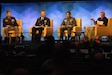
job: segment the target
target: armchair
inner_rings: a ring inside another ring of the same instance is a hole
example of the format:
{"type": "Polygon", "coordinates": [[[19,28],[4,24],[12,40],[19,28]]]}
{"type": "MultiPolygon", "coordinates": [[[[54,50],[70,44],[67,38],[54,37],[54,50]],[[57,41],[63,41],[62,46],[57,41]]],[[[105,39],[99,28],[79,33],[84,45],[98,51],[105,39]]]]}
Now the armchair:
{"type": "MultiPolygon", "coordinates": [[[[72,31],[71,32],[71,37],[75,37],[77,35],[75,34],[80,35],[81,34],[82,28],[82,19],[78,18],[76,18],[76,25],[78,26],[74,26],[72,31]]],[[[58,36],[60,37],[61,32],[60,31],[60,25],[58,28],[58,36]]],[[[67,30],[66,29],[64,32],[64,36],[66,36],[67,38],[68,34],[67,30]]]]}
{"type": "MultiPolygon", "coordinates": [[[[46,26],[42,32],[42,36],[41,34],[42,37],[51,36],[53,33],[53,21],[54,20],[50,19],[50,26],[46,26]]],[[[30,36],[32,36],[32,26],[30,29],[30,36]]],[[[36,33],[38,34],[38,30],[36,33]]]]}
{"type": "Polygon", "coordinates": [[[93,35],[98,36],[105,36],[112,35],[112,18],[108,18],[108,22],[107,26],[95,26],[95,34],[93,35]]]}
{"type": "Polygon", "coordinates": [[[107,26],[86,26],[85,29],[86,36],[88,36],[90,38],[96,36],[94,37],[107,36],[109,35],[112,36],[112,18],[108,18],[108,22],[107,26]]]}
{"type": "MultiPolygon", "coordinates": [[[[18,25],[19,25],[18,28],[19,28],[19,32],[18,37],[20,37],[22,32],[22,20],[16,20],[18,25]]],[[[15,37],[16,35],[15,36],[15,31],[14,30],[10,30],[9,33],[11,33],[10,37],[15,37]]],[[[2,29],[2,33],[5,38],[6,36],[6,35],[4,31],[4,26],[2,29]]]]}

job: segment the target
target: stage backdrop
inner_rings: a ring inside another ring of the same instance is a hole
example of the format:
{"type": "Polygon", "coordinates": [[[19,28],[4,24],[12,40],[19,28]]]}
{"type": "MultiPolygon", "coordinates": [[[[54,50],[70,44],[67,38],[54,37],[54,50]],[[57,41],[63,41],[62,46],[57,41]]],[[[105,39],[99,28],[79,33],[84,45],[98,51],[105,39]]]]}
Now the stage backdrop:
{"type": "MultiPolygon", "coordinates": [[[[57,34],[57,30],[58,26],[62,23],[62,21],[65,17],[66,10],[67,11],[71,11],[73,17],[77,18],[81,18],[82,20],[82,28],[84,32],[84,27],[87,26],[92,26],[93,24],[90,19],[91,18],[97,19],[99,16],[100,11],[105,11],[107,17],[112,17],[112,2],[104,1],[103,2],[97,1],[91,1],[93,2],[85,1],[67,1],[63,2],[45,2],[29,3],[2,3],[2,8],[1,19],[2,21],[3,19],[6,15],[6,10],[10,10],[12,11],[12,15],[17,19],[21,19],[23,22],[23,33],[25,37],[25,40],[31,40],[31,37],[29,35],[29,28],[33,26],[35,23],[37,18],[40,17],[40,12],[41,10],[45,10],[47,14],[48,19],[49,18],[52,18],[53,20],[54,32],[53,34],[56,40],[60,39],[59,38],[57,34]]],[[[2,22],[1,20],[1,27],[2,29],[2,22]]]]}

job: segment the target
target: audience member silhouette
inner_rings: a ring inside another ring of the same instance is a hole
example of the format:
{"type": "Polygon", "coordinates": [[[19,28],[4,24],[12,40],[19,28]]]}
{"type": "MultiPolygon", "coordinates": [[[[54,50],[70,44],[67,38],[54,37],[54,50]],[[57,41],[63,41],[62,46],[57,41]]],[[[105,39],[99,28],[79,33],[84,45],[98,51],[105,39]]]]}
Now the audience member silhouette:
{"type": "Polygon", "coordinates": [[[12,75],[30,75],[29,71],[23,68],[19,68],[15,69],[12,73],[12,75]]]}
{"type": "Polygon", "coordinates": [[[43,58],[44,59],[45,58],[46,59],[50,57],[52,52],[53,47],[55,43],[54,37],[53,36],[49,36],[47,37],[46,38],[45,43],[40,45],[38,48],[37,52],[37,56],[38,56],[42,59],[43,58]]]}
{"type": "Polygon", "coordinates": [[[40,70],[40,68],[43,63],[44,62],[48,59],[52,58],[51,57],[52,52],[55,42],[54,37],[53,36],[50,36],[46,37],[45,43],[41,44],[38,48],[37,51],[38,61],[40,62],[37,63],[38,67],[38,70],[40,70]]]}
{"type": "Polygon", "coordinates": [[[56,44],[54,47],[52,54],[52,58],[47,60],[48,61],[45,61],[41,68],[40,75],[71,75],[71,72],[69,71],[73,71],[71,69],[71,61],[69,59],[69,54],[68,50],[66,50],[64,46],[61,44],[56,44]]]}

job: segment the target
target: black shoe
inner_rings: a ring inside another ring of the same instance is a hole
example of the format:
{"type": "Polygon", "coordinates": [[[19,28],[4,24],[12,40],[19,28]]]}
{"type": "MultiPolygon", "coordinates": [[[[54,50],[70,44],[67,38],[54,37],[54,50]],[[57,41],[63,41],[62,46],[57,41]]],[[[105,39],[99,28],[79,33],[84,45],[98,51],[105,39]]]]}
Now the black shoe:
{"type": "Polygon", "coordinates": [[[68,40],[66,36],[65,39],[66,40],[68,40]]]}
{"type": "Polygon", "coordinates": [[[71,41],[72,39],[74,42],[75,38],[76,37],[71,37],[71,41]]]}
{"type": "Polygon", "coordinates": [[[4,43],[9,43],[9,37],[5,37],[4,39],[4,43]]]}
{"type": "Polygon", "coordinates": [[[70,40],[70,36],[69,35],[67,40],[70,40]]]}
{"type": "Polygon", "coordinates": [[[60,37],[60,40],[63,40],[63,37],[60,37]]]}

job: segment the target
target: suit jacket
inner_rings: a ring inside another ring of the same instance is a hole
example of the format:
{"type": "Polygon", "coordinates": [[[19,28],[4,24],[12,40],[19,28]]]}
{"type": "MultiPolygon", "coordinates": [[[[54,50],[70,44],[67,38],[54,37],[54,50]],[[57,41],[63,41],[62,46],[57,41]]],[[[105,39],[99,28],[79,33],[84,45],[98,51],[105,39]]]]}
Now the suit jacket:
{"type": "Polygon", "coordinates": [[[41,19],[41,17],[37,19],[35,26],[39,26],[44,25],[45,26],[46,25],[50,26],[50,19],[46,17],[43,18],[45,19],[41,19]]]}
{"type": "Polygon", "coordinates": [[[18,26],[17,22],[16,21],[15,17],[8,17],[10,18],[6,17],[3,19],[3,27],[8,26],[6,25],[14,26],[18,26]]]}

